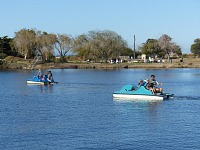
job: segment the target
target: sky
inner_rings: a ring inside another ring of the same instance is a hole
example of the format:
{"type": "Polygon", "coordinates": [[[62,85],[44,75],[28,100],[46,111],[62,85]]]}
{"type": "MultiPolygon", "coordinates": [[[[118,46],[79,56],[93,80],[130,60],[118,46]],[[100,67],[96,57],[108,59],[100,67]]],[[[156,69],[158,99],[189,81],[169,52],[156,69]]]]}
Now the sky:
{"type": "Polygon", "coordinates": [[[174,39],[171,40],[181,46],[183,53],[190,53],[190,46],[194,43],[194,39],[200,38],[200,0],[0,0],[0,16],[1,20],[0,25],[0,37],[5,36],[12,38],[15,36],[15,32],[17,32],[21,29],[36,29],[38,30],[56,34],[69,34],[75,37],[81,34],[87,33],[94,30],[110,30],[115,32],[122,36],[127,42],[130,47],[133,48],[133,37],[136,36],[136,51],[147,39],[152,38],[157,39],[165,33],[174,39]]]}

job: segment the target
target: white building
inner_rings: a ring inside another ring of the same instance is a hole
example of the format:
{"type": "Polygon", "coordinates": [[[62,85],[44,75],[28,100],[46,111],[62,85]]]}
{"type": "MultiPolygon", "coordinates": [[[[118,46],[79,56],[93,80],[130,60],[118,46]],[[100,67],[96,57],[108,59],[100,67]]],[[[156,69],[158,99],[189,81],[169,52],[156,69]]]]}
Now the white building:
{"type": "Polygon", "coordinates": [[[142,53],[141,58],[143,61],[144,62],[148,61],[146,60],[146,56],[147,55],[143,54],[142,53]]]}

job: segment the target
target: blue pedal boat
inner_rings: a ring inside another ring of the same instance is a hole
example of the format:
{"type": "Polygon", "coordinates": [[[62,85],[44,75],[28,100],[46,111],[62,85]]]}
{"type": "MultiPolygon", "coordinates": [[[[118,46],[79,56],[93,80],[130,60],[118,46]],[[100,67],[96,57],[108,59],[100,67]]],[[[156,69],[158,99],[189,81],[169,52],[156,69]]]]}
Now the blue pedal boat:
{"type": "Polygon", "coordinates": [[[54,81],[55,80],[48,80],[48,79],[45,75],[41,77],[37,76],[35,76],[31,79],[29,79],[27,80],[27,84],[31,84],[42,85],[55,84],[59,83],[54,81]]]}
{"type": "Polygon", "coordinates": [[[146,89],[145,86],[141,86],[138,88],[137,86],[131,85],[127,84],[129,85],[124,85],[121,90],[117,91],[114,92],[113,95],[114,98],[123,98],[139,100],[161,100],[173,98],[173,95],[175,94],[165,93],[164,92],[158,93],[154,93],[150,90],[146,89]]]}

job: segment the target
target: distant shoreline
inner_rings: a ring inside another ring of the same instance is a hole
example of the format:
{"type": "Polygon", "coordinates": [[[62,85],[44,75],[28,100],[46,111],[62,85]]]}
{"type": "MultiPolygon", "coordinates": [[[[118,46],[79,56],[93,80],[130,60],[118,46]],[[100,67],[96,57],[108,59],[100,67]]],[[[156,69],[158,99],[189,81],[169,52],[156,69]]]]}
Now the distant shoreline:
{"type": "MultiPolygon", "coordinates": [[[[115,64],[108,64],[102,63],[104,64],[98,63],[92,63],[88,64],[80,63],[46,63],[44,64],[38,64],[33,67],[32,70],[45,69],[131,69],[135,68],[140,69],[160,69],[179,68],[200,68],[200,64],[166,64],[168,63],[160,64],[156,63],[140,64],[131,64],[127,63],[115,64]]],[[[27,69],[31,69],[26,67],[28,66],[20,65],[5,65],[7,66],[2,66],[1,65],[0,70],[12,70],[27,69]]]]}
{"type": "Polygon", "coordinates": [[[127,63],[115,64],[108,64],[102,63],[104,64],[98,63],[92,63],[88,64],[80,63],[71,63],[55,64],[49,63],[51,64],[38,65],[33,68],[38,69],[124,69],[122,68],[129,69],[133,68],[153,69],[160,69],[177,68],[200,68],[200,64],[178,64],[156,63],[145,63],[135,64],[137,63],[131,64],[127,63]]]}
{"type": "MultiPolygon", "coordinates": [[[[52,62],[50,63],[40,63],[35,65],[32,69],[36,69],[34,70],[41,69],[120,69],[127,68],[125,69],[131,68],[155,69],[159,69],[178,68],[200,68],[200,58],[186,58],[182,64],[179,59],[174,59],[172,63],[166,63],[168,62],[162,63],[122,63],[118,64],[102,63],[95,63],[77,62],[57,63],[52,62]]],[[[24,69],[28,69],[29,63],[30,65],[31,60],[20,60],[17,61],[13,60],[15,61],[10,61],[4,64],[5,65],[0,65],[0,69],[3,70],[7,70],[24,69]]]]}

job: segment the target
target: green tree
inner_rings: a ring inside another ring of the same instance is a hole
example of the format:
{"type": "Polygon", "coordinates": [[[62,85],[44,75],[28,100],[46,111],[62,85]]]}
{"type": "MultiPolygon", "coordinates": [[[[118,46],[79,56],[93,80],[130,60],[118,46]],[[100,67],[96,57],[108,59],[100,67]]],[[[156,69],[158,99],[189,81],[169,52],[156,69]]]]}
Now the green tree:
{"type": "Polygon", "coordinates": [[[91,39],[89,39],[89,36],[85,34],[81,34],[83,35],[80,35],[75,38],[74,47],[73,51],[76,53],[77,53],[77,54],[81,59],[85,60],[90,59],[92,58],[91,49],[91,39]]]}
{"type": "Polygon", "coordinates": [[[35,37],[36,45],[37,55],[41,55],[44,62],[45,61],[49,61],[53,55],[54,51],[54,46],[56,42],[57,41],[56,36],[55,34],[49,34],[46,32],[36,31],[36,39],[35,37]]]}
{"type": "Polygon", "coordinates": [[[120,56],[121,52],[122,49],[127,46],[127,44],[122,38],[122,37],[115,32],[109,30],[105,30],[103,31],[89,31],[88,34],[84,34],[77,37],[75,41],[76,45],[74,51],[79,54],[77,55],[82,55],[83,57],[89,59],[87,58],[92,59],[96,61],[103,60],[105,61],[110,58],[116,58],[120,56]]]}
{"type": "Polygon", "coordinates": [[[158,44],[158,40],[154,39],[148,39],[140,48],[142,54],[146,54],[148,56],[156,58],[155,57],[155,56],[162,57],[163,57],[163,54],[159,45],[158,44]]]}
{"type": "Polygon", "coordinates": [[[173,50],[171,50],[179,56],[179,57],[182,56],[182,51],[180,46],[175,43],[171,44],[173,45],[173,50]]]}
{"type": "MultiPolygon", "coordinates": [[[[131,48],[127,47],[123,47],[121,50],[121,56],[133,56],[133,50],[131,48]]],[[[136,51],[136,53],[137,53],[137,52],[136,51]]]]}
{"type": "Polygon", "coordinates": [[[194,44],[191,45],[191,50],[190,48],[191,53],[192,53],[198,56],[199,58],[200,56],[200,38],[198,38],[194,40],[194,44]]]}
{"type": "Polygon", "coordinates": [[[13,41],[13,39],[11,38],[9,38],[6,36],[2,37],[0,37],[0,56],[1,54],[0,58],[2,59],[6,57],[7,56],[16,56],[17,54],[16,50],[14,49],[12,45],[13,41]]]}

